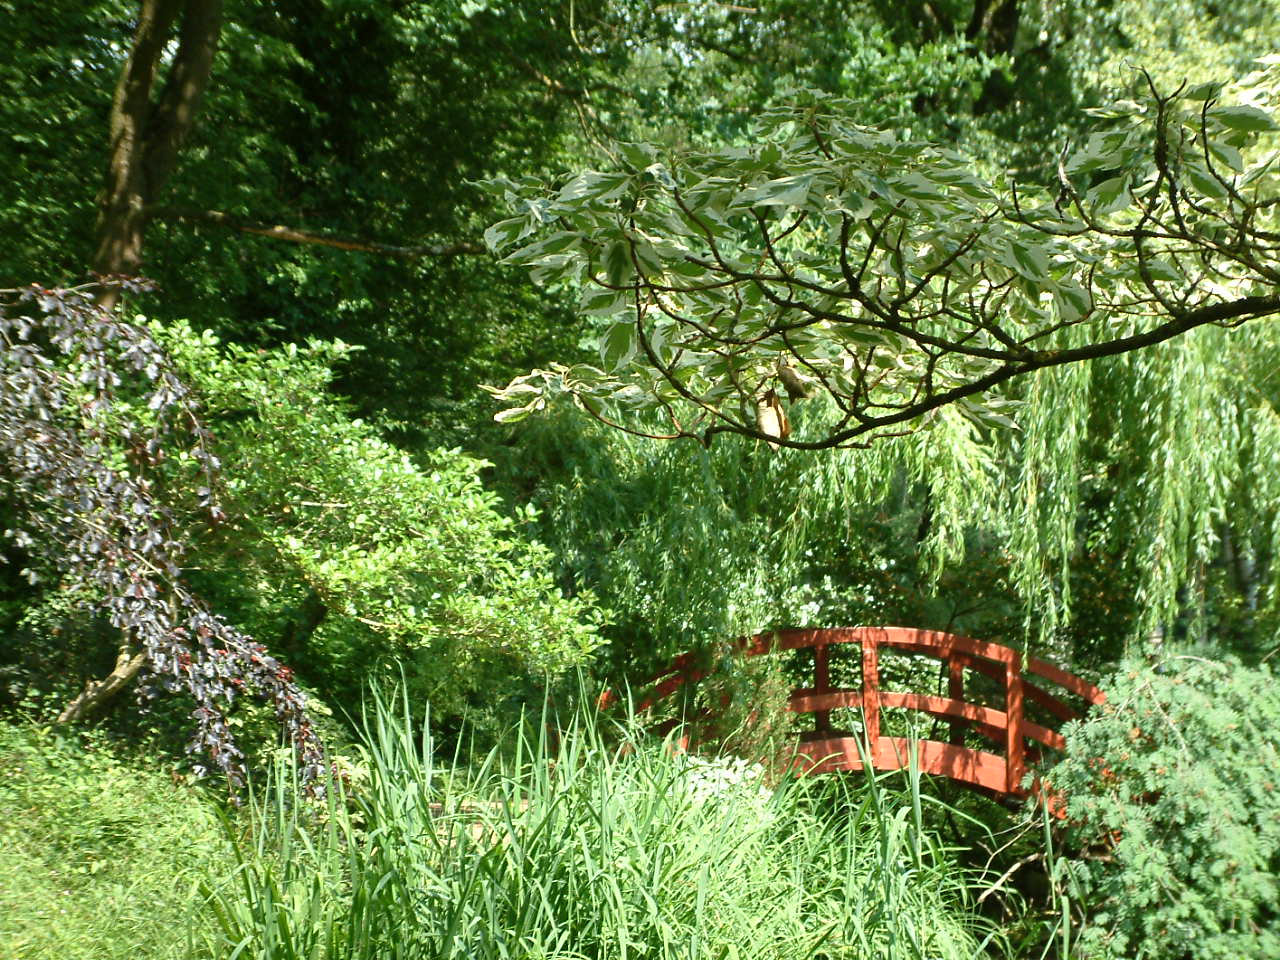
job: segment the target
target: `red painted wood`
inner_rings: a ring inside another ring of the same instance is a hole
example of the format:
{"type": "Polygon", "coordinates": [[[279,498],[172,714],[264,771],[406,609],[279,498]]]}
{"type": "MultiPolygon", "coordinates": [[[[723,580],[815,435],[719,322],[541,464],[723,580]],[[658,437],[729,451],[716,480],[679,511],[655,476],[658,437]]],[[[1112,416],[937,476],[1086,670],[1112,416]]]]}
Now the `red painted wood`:
{"type": "Polygon", "coordinates": [[[862,695],[860,690],[837,688],[822,692],[817,688],[801,688],[793,691],[788,702],[788,708],[791,712],[802,713],[816,712],[844,708],[857,708],[862,706],[862,695]]]}
{"type": "MultiPolygon", "coordinates": [[[[1064,722],[1075,718],[1080,714],[1065,702],[1033,685],[1027,684],[1025,688],[1026,698],[1044,708],[1058,720],[1064,722]]],[[[953,660],[958,660],[965,668],[989,677],[1003,684],[1004,678],[1004,666],[957,652],[952,655],[953,660]]],[[[1088,702],[1103,702],[1104,696],[1098,691],[1099,699],[1088,702]]]]}
{"type": "MultiPolygon", "coordinates": [[[[797,713],[844,708],[856,708],[861,706],[860,692],[841,688],[832,688],[829,694],[819,696],[815,688],[798,688],[792,693],[788,709],[797,713]]],[[[1079,715],[1066,704],[1030,684],[1024,684],[1025,698],[1044,707],[1059,721],[1074,719],[1079,715]]],[[[963,685],[949,683],[949,692],[952,700],[963,700],[963,685]]],[[[1059,749],[1052,738],[1058,736],[1049,731],[1052,737],[1046,740],[1040,735],[1029,733],[1036,740],[1059,749]]],[[[1004,679],[1004,669],[989,664],[992,678],[1004,679]]],[[[953,656],[951,669],[958,671],[969,667],[953,656]]],[[[1038,731],[1044,731],[1048,728],[1029,723],[1029,728],[1038,731]]],[[[973,667],[979,672],[989,672],[977,667],[973,667]]],[[[948,716],[959,716],[948,714],[938,714],[948,716]]]]}
{"type": "Polygon", "coordinates": [[[1006,792],[1017,795],[1021,790],[1021,784],[1025,771],[1025,745],[1023,725],[1024,694],[1021,667],[1016,661],[1006,666],[1006,733],[1005,752],[1007,768],[1007,779],[1006,792]]]}
{"type": "MultiPolygon", "coordinates": [[[[809,772],[862,769],[864,759],[859,749],[869,750],[871,764],[878,769],[898,769],[908,764],[912,740],[880,736],[880,708],[906,708],[949,720],[951,742],[915,741],[917,766],[924,772],[947,777],[1001,794],[1020,796],[1028,758],[1039,757],[1038,749],[1028,751],[1027,739],[1059,751],[1066,746],[1059,732],[1030,721],[1024,713],[1027,701],[1035,703],[1060,722],[1078,716],[1068,704],[1029,681],[1028,674],[1047,679],[1093,705],[1106,700],[1100,689],[1052,664],[995,643],[940,632],[897,627],[856,627],[828,629],[781,630],[746,638],[736,645],[744,656],[759,656],[779,650],[814,649],[814,686],[793,690],[787,707],[793,712],[815,714],[815,731],[804,735],[796,750],[795,765],[809,772]],[[882,647],[937,657],[947,664],[948,697],[880,690],[878,650],[882,647]],[[832,644],[860,644],[863,680],[859,690],[831,688],[829,650],[832,644]],[[1004,711],[965,701],[964,670],[979,672],[1004,684],[1004,711]],[[831,730],[830,710],[861,707],[864,738],[831,730]],[[1003,749],[1003,755],[964,747],[965,729],[975,731],[1003,749]]],[[[691,654],[684,654],[649,682],[650,692],[639,704],[640,711],[707,674],[695,666],[691,654]]],[[[599,698],[602,707],[617,701],[608,691],[599,698]]]]}
{"type": "MultiPolygon", "coordinates": [[[[881,691],[879,698],[880,706],[915,709],[938,717],[971,724],[973,729],[995,742],[1003,745],[1006,725],[1004,712],[981,706],[934,696],[881,691]]],[[[845,708],[860,708],[863,698],[858,690],[834,689],[822,695],[809,688],[795,690],[788,701],[788,709],[798,714],[845,708]]],[[[1065,749],[1065,742],[1060,733],[1023,718],[1023,733],[1025,737],[1057,750],[1065,749]]]]}
{"type": "MultiPolygon", "coordinates": [[[[1007,664],[1023,655],[999,644],[939,632],[896,627],[857,627],[832,629],[782,630],[751,637],[743,649],[745,655],[758,655],[774,649],[771,638],[777,637],[777,649],[797,649],[833,643],[860,643],[873,638],[879,645],[922,652],[936,651],[941,654],[952,650],[951,658],[959,660],[964,667],[979,671],[1003,682],[1005,672],[995,664],[1007,664]]],[[[1101,703],[1105,698],[1097,687],[1041,659],[1027,657],[1027,671],[1052,681],[1091,703],[1101,703]]],[[[1078,714],[1060,700],[1036,688],[1029,687],[1027,692],[1035,691],[1034,700],[1061,720],[1073,719],[1078,714]]]]}
{"type": "MultiPolygon", "coordinates": [[[[1005,793],[1006,775],[1005,758],[996,754],[925,740],[916,742],[918,769],[929,774],[946,777],[1001,793],[1005,793]]],[[[857,737],[847,736],[800,743],[797,751],[796,766],[805,773],[814,774],[863,769],[861,740],[857,737]]],[[[878,740],[876,769],[885,770],[902,769],[909,765],[911,740],[885,737],[878,740]]]]}
{"type": "Polygon", "coordinates": [[[1054,665],[1034,657],[1028,657],[1027,662],[1028,671],[1051,681],[1061,686],[1092,704],[1104,703],[1105,696],[1100,689],[1078,677],[1065,671],[1054,665]]]}
{"type": "Polygon", "coordinates": [[[914,709],[941,717],[956,717],[1002,729],[1005,725],[1005,715],[1000,711],[955,700],[929,695],[893,692],[881,692],[880,701],[883,706],[914,709]]]}
{"type": "Polygon", "coordinates": [[[1061,734],[1053,730],[1028,721],[1024,716],[1022,724],[1024,735],[1028,738],[1036,741],[1055,750],[1062,751],[1066,748],[1065,740],[1061,734]]]}
{"type": "Polygon", "coordinates": [[[880,727],[879,708],[878,646],[874,643],[864,643],[862,647],[863,659],[862,689],[863,707],[863,719],[865,736],[871,748],[871,762],[874,767],[880,762],[879,753],[880,727]]]}

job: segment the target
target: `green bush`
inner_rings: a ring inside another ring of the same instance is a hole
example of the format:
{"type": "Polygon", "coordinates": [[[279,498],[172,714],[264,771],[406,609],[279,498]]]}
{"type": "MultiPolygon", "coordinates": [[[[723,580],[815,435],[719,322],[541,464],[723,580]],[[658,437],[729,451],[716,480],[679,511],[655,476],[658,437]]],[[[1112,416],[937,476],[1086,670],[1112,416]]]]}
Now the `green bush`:
{"type": "Polygon", "coordinates": [[[1109,700],[1085,721],[1067,728],[1067,757],[1049,775],[1054,788],[1066,794],[1070,839],[1081,855],[1069,866],[1075,889],[1088,915],[1080,946],[1085,957],[1157,960],[1231,960],[1280,956],[1280,685],[1270,670],[1188,656],[1167,656],[1154,663],[1131,663],[1104,686],[1109,700]]]}
{"type": "Polygon", "coordinates": [[[223,499],[230,521],[215,530],[201,529],[193,547],[207,593],[302,673],[321,696],[343,702],[357,701],[374,663],[400,662],[417,698],[432,701],[438,714],[459,713],[521,690],[519,682],[584,663],[600,643],[601,614],[589,596],[565,597],[554,583],[550,550],[524,536],[533,511],[514,519],[498,511],[499,499],[480,482],[486,463],[453,450],[435,450],[414,459],[383,439],[378,428],[353,416],[347,404],[331,392],[334,370],[352,351],[342,343],[319,343],[262,351],[245,349],[175,323],[159,334],[203,401],[207,419],[217,435],[227,484],[223,499]]]}
{"type": "Polygon", "coordinates": [[[681,958],[757,958],[807,960],[845,958],[971,958],[981,955],[984,923],[971,912],[973,875],[961,871],[923,823],[918,788],[901,796],[865,780],[789,779],[770,790],[750,763],[694,758],[625,731],[619,744],[589,717],[575,722],[552,747],[545,738],[520,737],[518,755],[504,764],[495,753],[478,771],[432,765],[432,743],[415,735],[412,722],[379,706],[367,729],[364,768],[349,792],[350,806],[334,800],[318,817],[306,814],[288,786],[270,792],[254,807],[259,823],[238,872],[213,890],[209,905],[215,931],[206,945],[211,956],[281,960],[366,957],[428,960],[509,958],[681,958]]]}
{"type": "Polygon", "coordinates": [[[199,876],[227,870],[231,857],[212,807],[192,788],[173,782],[168,773],[119,758],[100,744],[91,748],[43,728],[5,721],[0,724],[0,939],[0,957],[27,960],[167,960],[187,955],[187,919],[199,876]]]}

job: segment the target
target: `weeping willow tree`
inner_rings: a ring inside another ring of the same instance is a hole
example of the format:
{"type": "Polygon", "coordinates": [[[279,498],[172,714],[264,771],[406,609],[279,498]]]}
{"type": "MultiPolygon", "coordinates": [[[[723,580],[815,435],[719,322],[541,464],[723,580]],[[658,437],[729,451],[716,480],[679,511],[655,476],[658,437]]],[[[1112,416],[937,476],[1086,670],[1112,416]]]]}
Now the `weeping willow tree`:
{"type": "MultiPolygon", "coordinates": [[[[657,444],[559,411],[523,424],[519,453],[504,469],[530,479],[543,521],[538,535],[553,548],[575,584],[600,592],[614,616],[613,664],[623,672],[643,674],[683,649],[716,646],[733,637],[773,627],[879,621],[921,622],[945,626],[976,622],[940,594],[938,578],[953,583],[965,557],[978,551],[985,532],[967,521],[977,512],[990,517],[996,512],[996,468],[967,421],[947,411],[938,426],[900,442],[868,450],[774,455],[762,445],[726,439],[710,448],[657,444]],[[928,461],[947,469],[927,473],[917,468],[928,461]],[[947,479],[968,474],[974,481],[954,484],[947,479]]],[[[996,591],[981,610],[983,628],[1004,617],[1011,598],[996,591]]]]}
{"type": "MultiPolygon", "coordinates": [[[[675,653],[776,626],[896,622],[1021,642],[1085,669],[1100,669],[1156,636],[1204,640],[1253,658],[1275,649],[1277,508],[1280,503],[1280,379],[1271,374],[1279,343],[1268,327],[1229,332],[1210,329],[1132,357],[1068,368],[1024,384],[1017,411],[1019,430],[985,431],[949,408],[927,429],[871,449],[775,453],[762,443],[725,438],[710,447],[654,443],[560,411],[522,424],[519,469],[536,478],[544,525],[538,536],[553,546],[573,583],[599,591],[615,616],[613,657],[622,672],[645,673],[675,653]]],[[[798,409],[796,431],[808,430],[813,404],[798,409]]]]}
{"type": "Polygon", "coordinates": [[[804,613],[804,592],[786,592],[816,531],[844,530],[850,550],[866,546],[864,506],[913,487],[928,506],[912,549],[933,574],[973,559],[973,537],[1000,554],[1031,636],[1048,645],[1063,635],[1083,569],[1093,584],[1125,587],[1114,618],[1131,638],[1199,637],[1226,630],[1237,645],[1269,651],[1275,643],[1278,440],[1277,332],[1267,319],[1280,313],[1280,185],[1274,165],[1280,56],[1225,95],[1219,83],[1147,95],[1096,111],[1100,125],[1078,149],[1064,152],[1049,192],[982,177],[961,154],[849,123],[845,105],[819,96],[767,115],[749,147],[665,155],[646,145],[623,145],[620,168],[583,173],[563,184],[498,183],[516,215],[491,227],[486,239],[542,282],[575,288],[581,312],[600,323],[600,363],[535,371],[494,392],[507,405],[497,418],[513,422],[567,402],[604,426],[643,438],[692,441],[709,452],[684,459],[630,450],[638,480],[673,509],[610,554],[624,582],[651,600],[653,621],[664,636],[759,627],[804,613]],[[705,576],[704,613],[682,601],[705,576]],[[694,489],[716,491],[687,510],[674,509],[694,489]],[[758,497],[769,497],[771,512],[752,511],[758,497]],[[690,483],[694,471],[709,473],[712,484],[690,483]]]}

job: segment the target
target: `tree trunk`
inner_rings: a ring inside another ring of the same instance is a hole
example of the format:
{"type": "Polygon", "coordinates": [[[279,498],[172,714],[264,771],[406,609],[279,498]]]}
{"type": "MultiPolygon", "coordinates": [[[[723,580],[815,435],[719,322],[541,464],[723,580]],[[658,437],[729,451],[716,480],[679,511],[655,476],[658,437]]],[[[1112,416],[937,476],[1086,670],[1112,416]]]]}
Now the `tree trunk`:
{"type": "MultiPolygon", "coordinates": [[[[976,0],[970,22],[966,29],[966,37],[976,48],[989,56],[1014,55],[1020,20],[1019,0],[976,0]]],[[[994,70],[985,79],[983,89],[974,106],[974,115],[982,115],[1007,107],[1016,92],[1002,70],[994,70]]]]}
{"type": "MultiPolygon", "coordinates": [[[[222,0],[143,0],[130,53],[121,73],[114,96],[109,127],[109,158],[105,184],[99,200],[95,250],[90,265],[96,274],[137,276],[142,267],[148,206],[159,196],[174,166],[183,140],[190,130],[209,81],[221,30],[222,0]],[[158,98],[153,93],[176,24],[178,44],[158,98]]],[[[99,298],[105,306],[113,306],[119,294],[109,289],[99,298]]]]}
{"type": "Polygon", "coordinates": [[[103,679],[89,681],[82,692],[73,699],[58,715],[58,723],[75,723],[79,722],[111,701],[135,679],[146,661],[145,653],[134,651],[132,644],[122,641],[114,670],[103,679]]]}

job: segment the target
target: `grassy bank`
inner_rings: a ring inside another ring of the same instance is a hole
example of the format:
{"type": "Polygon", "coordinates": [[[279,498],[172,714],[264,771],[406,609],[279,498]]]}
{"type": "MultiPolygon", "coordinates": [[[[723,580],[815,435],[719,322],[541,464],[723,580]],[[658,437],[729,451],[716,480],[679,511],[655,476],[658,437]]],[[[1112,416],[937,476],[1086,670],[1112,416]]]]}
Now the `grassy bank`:
{"type": "Polygon", "coordinates": [[[229,848],[212,807],[198,791],[174,781],[167,772],[116,756],[104,743],[94,743],[26,723],[0,722],[0,958],[20,960],[170,960],[188,954],[187,924],[199,879],[227,872],[230,862],[229,848]]]}
{"type": "Polygon", "coordinates": [[[748,763],[691,758],[627,730],[578,719],[553,744],[543,737],[514,734],[505,753],[469,766],[436,763],[434,745],[398,712],[376,703],[368,718],[364,748],[348,776],[319,804],[301,801],[287,775],[257,789],[244,809],[221,822],[210,796],[93,741],[15,722],[0,725],[0,959],[56,960],[251,960],[434,960],[506,958],[735,958],[969,958],[982,955],[995,933],[973,908],[979,879],[962,869],[926,825],[927,800],[908,782],[893,788],[859,779],[787,780],[769,787],[748,763]]]}

